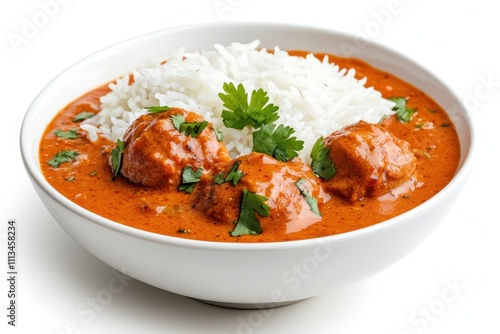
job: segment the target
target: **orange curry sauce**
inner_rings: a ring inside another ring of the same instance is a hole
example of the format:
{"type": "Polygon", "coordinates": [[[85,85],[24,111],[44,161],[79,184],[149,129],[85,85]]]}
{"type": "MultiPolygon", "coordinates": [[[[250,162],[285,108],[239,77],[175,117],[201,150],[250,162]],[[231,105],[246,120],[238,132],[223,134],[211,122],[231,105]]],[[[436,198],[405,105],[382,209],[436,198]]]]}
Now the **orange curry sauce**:
{"type": "MultiPolygon", "coordinates": [[[[114,144],[102,138],[93,143],[88,140],[85,133],[73,120],[74,116],[83,111],[99,112],[99,98],[109,91],[106,85],[86,93],[59,112],[47,128],[41,141],[39,155],[43,173],[48,182],[63,195],[80,206],[99,215],[120,223],[140,229],[172,236],[202,240],[232,242],[270,242],[314,238],[351,231],[378,223],[407,211],[426,201],[442,189],[452,178],[456,170],[460,155],[459,141],[454,126],[445,111],[424,93],[389,73],[381,71],[359,60],[348,58],[339,58],[329,55],[330,59],[342,68],[355,68],[358,78],[367,77],[367,87],[373,86],[385,97],[408,97],[408,106],[417,110],[410,122],[402,123],[394,117],[388,118],[381,124],[395,136],[409,142],[417,157],[417,171],[419,187],[413,191],[396,196],[387,195],[379,198],[367,198],[351,203],[335,195],[326,203],[320,205],[322,220],[300,231],[287,234],[285,228],[278,226],[270,219],[262,221],[262,234],[233,237],[229,233],[235,226],[223,224],[205,216],[203,212],[192,209],[193,194],[174,191],[168,192],[161,189],[135,184],[120,175],[114,181],[105,151],[114,144]],[[60,151],[68,149],[78,151],[79,155],[74,161],[62,163],[57,169],[46,163],[60,151]],[[78,133],[78,139],[62,139],[53,134],[57,129],[64,130],[75,129],[78,133]]],[[[289,54],[306,55],[301,51],[294,51],[289,54]]]]}

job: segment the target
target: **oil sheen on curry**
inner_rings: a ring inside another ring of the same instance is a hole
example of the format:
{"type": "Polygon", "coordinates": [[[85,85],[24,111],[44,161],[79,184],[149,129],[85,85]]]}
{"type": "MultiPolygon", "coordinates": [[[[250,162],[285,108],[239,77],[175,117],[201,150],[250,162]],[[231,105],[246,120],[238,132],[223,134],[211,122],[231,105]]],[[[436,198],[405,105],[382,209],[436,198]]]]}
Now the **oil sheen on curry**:
{"type": "MultiPolygon", "coordinates": [[[[115,143],[101,137],[95,142],[89,141],[83,130],[79,129],[77,116],[84,112],[99,112],[99,98],[109,91],[106,85],[86,93],[59,112],[47,128],[40,145],[40,163],[45,177],[51,185],[66,197],[83,208],[114,221],[143,230],[177,237],[210,241],[237,242],[272,242],[315,238],[347,232],[376,224],[403,213],[425,202],[446,186],[455,173],[460,156],[459,142],[455,128],[446,112],[423,92],[389,73],[381,71],[357,59],[328,56],[341,67],[354,68],[359,78],[367,77],[367,86],[372,86],[386,98],[393,99],[403,112],[410,112],[402,118],[399,112],[374,124],[359,121],[318,140],[311,153],[312,163],[308,165],[298,159],[279,159],[269,153],[255,152],[232,159],[219,137],[218,129],[193,112],[177,108],[158,108],[138,118],[127,130],[122,141],[115,143]]],[[[289,54],[306,55],[301,50],[289,54]]],[[[280,157],[279,148],[274,151],[280,157]]]]}

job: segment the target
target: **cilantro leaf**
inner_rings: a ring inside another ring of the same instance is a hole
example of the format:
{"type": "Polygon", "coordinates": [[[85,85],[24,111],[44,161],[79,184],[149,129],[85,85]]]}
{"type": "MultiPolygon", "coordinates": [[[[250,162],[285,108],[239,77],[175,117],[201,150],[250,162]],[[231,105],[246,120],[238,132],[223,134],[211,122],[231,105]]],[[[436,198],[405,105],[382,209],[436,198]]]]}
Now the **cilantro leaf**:
{"type": "Polygon", "coordinates": [[[214,127],[212,125],[212,129],[214,132],[218,141],[220,142],[222,141],[224,136],[223,132],[222,132],[218,130],[214,127]]]}
{"type": "Polygon", "coordinates": [[[334,164],[329,154],[330,148],[324,146],[323,137],[320,137],[315,143],[312,149],[310,156],[312,160],[311,167],[314,173],[326,180],[328,180],[332,178],[336,172],[334,164]]]}
{"type": "Polygon", "coordinates": [[[223,89],[226,94],[220,92],[218,95],[223,102],[225,108],[222,112],[223,122],[226,127],[242,130],[247,125],[257,129],[263,124],[271,123],[277,120],[279,116],[277,112],[279,108],[273,104],[266,104],[269,100],[268,94],[261,89],[252,91],[250,102],[248,104],[248,95],[244,87],[241,83],[236,87],[233,83],[223,83],[223,89]]]}
{"type": "Polygon", "coordinates": [[[78,138],[78,132],[74,130],[71,130],[63,131],[59,129],[57,129],[54,133],[57,137],[62,138],[70,139],[74,139],[78,138]]]}
{"type": "Polygon", "coordinates": [[[123,154],[125,147],[125,143],[119,139],[118,139],[115,146],[111,152],[111,160],[113,177],[111,178],[115,179],[118,175],[119,171],[120,171],[122,162],[123,154]]]}
{"type": "Polygon", "coordinates": [[[170,107],[166,106],[151,106],[146,108],[148,113],[158,113],[168,111],[170,110],[170,107]]]}
{"type": "Polygon", "coordinates": [[[200,182],[200,178],[202,174],[204,168],[200,168],[195,171],[191,166],[186,166],[183,170],[182,175],[182,179],[181,183],[178,187],[178,190],[187,192],[188,193],[192,193],[196,184],[196,183],[200,182]]]}
{"type": "Polygon", "coordinates": [[[174,127],[175,128],[179,131],[181,131],[180,127],[182,123],[186,122],[185,121],[185,119],[182,115],[178,114],[174,114],[176,115],[171,115],[170,118],[174,127]]]}
{"type": "Polygon", "coordinates": [[[186,122],[184,117],[179,114],[171,115],[170,118],[175,128],[182,133],[188,136],[196,137],[210,124],[206,121],[198,122],[186,122]]]}
{"type": "Polygon", "coordinates": [[[95,114],[91,112],[82,112],[78,114],[73,118],[73,122],[80,122],[87,119],[92,118],[95,114]]]}
{"type": "Polygon", "coordinates": [[[48,161],[48,164],[54,168],[58,168],[61,163],[66,162],[70,162],[80,154],[76,151],[70,150],[63,150],[58,152],[55,156],[48,161]]]}
{"type": "Polygon", "coordinates": [[[235,222],[236,226],[229,234],[234,237],[245,235],[257,235],[263,232],[256,214],[260,215],[262,217],[268,217],[270,213],[269,211],[270,207],[264,203],[269,199],[264,196],[254,193],[244,189],[240,208],[240,212],[237,221],[235,222]]]}
{"type": "Polygon", "coordinates": [[[295,184],[299,190],[301,195],[302,195],[308,204],[312,212],[319,216],[321,216],[321,214],[319,210],[318,205],[316,198],[311,195],[305,186],[304,186],[307,181],[303,178],[300,178],[295,184]]]}
{"type": "Polygon", "coordinates": [[[296,131],[289,126],[279,125],[276,129],[274,124],[263,124],[258,131],[253,132],[253,151],[255,152],[264,153],[269,155],[280,161],[286,162],[298,156],[298,152],[303,148],[304,142],[296,138],[290,136],[296,131]]]}
{"type": "Polygon", "coordinates": [[[395,105],[392,110],[396,112],[396,116],[400,121],[405,123],[410,121],[411,120],[414,113],[415,113],[415,109],[411,109],[406,107],[408,99],[401,97],[393,97],[387,99],[395,103],[395,105]]]}
{"type": "Polygon", "coordinates": [[[236,161],[233,165],[225,177],[223,172],[219,173],[215,179],[214,182],[220,185],[224,182],[231,182],[235,187],[237,184],[245,174],[245,173],[238,169],[238,168],[241,163],[241,161],[236,161]]]}
{"type": "Polygon", "coordinates": [[[208,121],[203,121],[201,122],[184,122],[180,124],[180,131],[184,133],[185,135],[190,136],[194,138],[198,136],[208,125],[208,121]]]}

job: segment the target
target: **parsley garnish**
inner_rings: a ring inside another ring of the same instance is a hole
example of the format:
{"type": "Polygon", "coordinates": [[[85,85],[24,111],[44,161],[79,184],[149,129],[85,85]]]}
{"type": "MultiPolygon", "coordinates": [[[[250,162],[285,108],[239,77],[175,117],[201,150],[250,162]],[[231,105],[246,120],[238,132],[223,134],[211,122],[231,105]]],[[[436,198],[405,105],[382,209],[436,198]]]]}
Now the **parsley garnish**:
{"type": "Polygon", "coordinates": [[[223,132],[222,132],[218,130],[214,127],[212,125],[212,129],[214,132],[218,141],[221,142],[223,139],[223,134],[224,136],[223,132]]]}
{"type": "Polygon", "coordinates": [[[401,97],[393,97],[387,99],[395,103],[395,105],[392,110],[396,112],[396,116],[400,121],[405,123],[410,121],[411,120],[414,113],[415,113],[415,109],[411,109],[406,107],[408,99],[401,97]]]}
{"type": "Polygon", "coordinates": [[[65,162],[69,162],[73,160],[79,153],[75,151],[69,150],[63,150],[59,152],[53,157],[53,158],[48,161],[48,164],[54,168],[58,168],[61,163],[65,162]]]}
{"type": "Polygon", "coordinates": [[[332,178],[336,172],[334,164],[329,154],[330,148],[324,146],[323,137],[320,137],[315,143],[312,149],[310,156],[312,160],[311,167],[314,173],[326,180],[328,180],[332,178]]]}
{"type": "Polygon", "coordinates": [[[271,156],[280,161],[286,162],[298,156],[298,153],[303,147],[304,142],[294,137],[289,137],[296,131],[289,126],[279,125],[276,129],[274,124],[263,124],[258,131],[253,132],[253,151],[255,152],[264,153],[271,156]]]}
{"type": "Polygon", "coordinates": [[[111,152],[111,156],[113,179],[117,177],[119,172],[121,168],[123,154],[125,147],[125,143],[119,139],[118,139],[116,143],[116,145],[111,152]]]}
{"type": "Polygon", "coordinates": [[[54,133],[57,137],[62,138],[70,139],[74,139],[78,138],[78,132],[74,130],[71,130],[63,131],[59,129],[57,129],[54,133]]]}
{"type": "Polygon", "coordinates": [[[261,89],[252,91],[250,102],[248,104],[248,95],[245,90],[244,86],[240,83],[237,88],[233,83],[223,83],[223,89],[226,94],[220,92],[218,95],[223,102],[225,108],[222,112],[223,122],[226,127],[240,130],[248,125],[256,129],[263,124],[271,123],[278,120],[279,116],[277,112],[279,108],[273,104],[267,104],[269,98],[266,93],[261,89]]]}
{"type": "Polygon", "coordinates": [[[200,122],[186,122],[182,123],[179,130],[188,136],[190,136],[194,138],[198,136],[208,125],[208,121],[204,121],[200,122]]]}
{"type": "Polygon", "coordinates": [[[178,187],[178,190],[187,192],[188,193],[192,193],[196,184],[200,181],[200,178],[202,174],[203,168],[200,168],[195,171],[191,166],[186,166],[183,170],[182,175],[182,179],[181,183],[178,187]]]}
{"type": "Polygon", "coordinates": [[[235,228],[229,234],[234,237],[245,235],[257,235],[263,232],[256,214],[258,214],[262,217],[268,217],[270,213],[269,211],[270,207],[264,203],[269,199],[264,196],[256,194],[244,189],[238,219],[237,219],[235,228]]]}
{"type": "Polygon", "coordinates": [[[214,182],[220,185],[224,182],[231,182],[235,187],[237,184],[245,174],[245,173],[238,169],[238,168],[241,163],[241,161],[236,161],[233,165],[225,177],[223,172],[219,173],[215,179],[214,182]]]}
{"type": "Polygon", "coordinates": [[[182,115],[179,114],[170,116],[172,123],[177,130],[186,135],[195,138],[210,124],[206,121],[198,122],[185,122],[185,118],[182,115]]]}
{"type": "Polygon", "coordinates": [[[302,195],[308,204],[312,212],[318,215],[318,216],[322,216],[319,210],[317,201],[315,197],[311,196],[311,195],[308,190],[303,185],[307,182],[304,178],[300,178],[295,184],[299,190],[301,195],[302,195]]]}
{"type": "Polygon", "coordinates": [[[171,115],[170,118],[174,127],[175,128],[179,131],[181,131],[180,127],[182,123],[186,122],[185,121],[185,118],[180,114],[174,114],[176,115],[171,115]]]}
{"type": "Polygon", "coordinates": [[[73,118],[73,122],[80,122],[87,119],[92,118],[95,114],[91,112],[82,112],[78,114],[73,118]]]}
{"type": "Polygon", "coordinates": [[[158,113],[168,111],[170,110],[170,107],[166,106],[151,106],[146,108],[148,113],[158,113]]]}

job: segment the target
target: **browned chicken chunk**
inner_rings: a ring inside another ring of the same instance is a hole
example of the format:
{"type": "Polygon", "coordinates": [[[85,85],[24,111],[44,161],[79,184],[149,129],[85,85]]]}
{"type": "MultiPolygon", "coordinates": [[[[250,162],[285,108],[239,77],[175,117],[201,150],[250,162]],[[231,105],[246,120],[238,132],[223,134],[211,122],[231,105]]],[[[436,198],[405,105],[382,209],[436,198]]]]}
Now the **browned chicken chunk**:
{"type": "Polygon", "coordinates": [[[416,158],[412,152],[408,143],[393,136],[380,125],[359,121],[360,122],[345,127],[333,133],[324,140],[325,147],[330,147],[330,156],[336,168],[336,174],[324,184],[327,192],[340,195],[351,201],[355,201],[364,197],[378,197],[409,180],[413,176],[416,166],[416,158]]]}
{"type": "Polygon", "coordinates": [[[150,113],[140,116],[127,130],[123,138],[125,144],[120,173],[133,182],[151,186],[177,187],[181,181],[181,177],[184,167],[190,166],[194,169],[200,169],[209,170],[217,163],[231,160],[224,144],[218,140],[212,124],[203,124],[204,128],[200,126],[205,120],[197,114],[178,108],[173,108],[167,111],[156,113],[150,113]]]}
{"type": "Polygon", "coordinates": [[[244,190],[263,196],[267,199],[265,203],[270,209],[270,216],[259,218],[269,223],[270,228],[281,229],[286,229],[286,233],[297,232],[320,220],[321,215],[311,202],[322,203],[329,199],[329,195],[323,192],[318,180],[314,175],[310,167],[299,160],[294,160],[287,162],[281,162],[265,154],[254,152],[248,155],[239,157],[227,163],[220,164],[216,167],[211,181],[200,184],[200,191],[195,202],[195,208],[203,211],[209,216],[221,223],[227,224],[231,226],[236,222],[241,211],[243,191],[244,190]],[[308,203],[306,196],[313,201],[308,203]]]}

